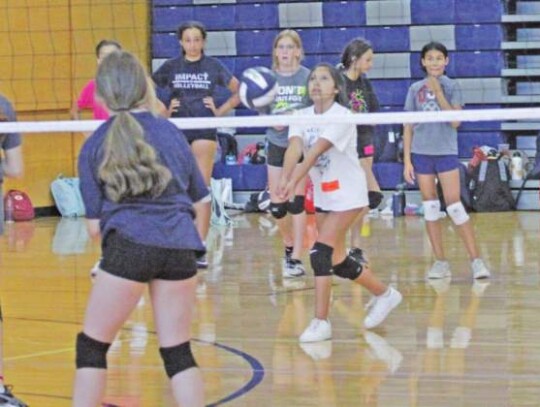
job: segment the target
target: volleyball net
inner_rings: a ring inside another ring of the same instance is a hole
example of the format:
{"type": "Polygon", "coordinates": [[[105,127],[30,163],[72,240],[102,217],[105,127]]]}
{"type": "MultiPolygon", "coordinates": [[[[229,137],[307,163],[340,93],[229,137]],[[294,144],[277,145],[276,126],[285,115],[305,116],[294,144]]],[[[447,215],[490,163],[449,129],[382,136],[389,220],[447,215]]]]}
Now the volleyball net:
{"type": "MultiPolygon", "coordinates": [[[[320,62],[338,63],[343,49],[350,39],[361,37],[371,42],[375,52],[374,65],[368,74],[381,106],[380,113],[348,115],[343,117],[323,116],[305,118],[292,116],[261,116],[240,105],[231,117],[216,118],[173,119],[174,124],[183,129],[216,127],[232,129],[240,147],[264,139],[265,126],[304,124],[322,125],[335,122],[373,125],[381,136],[400,131],[401,124],[443,121],[461,121],[458,138],[460,157],[465,161],[471,158],[473,146],[487,145],[496,148],[500,144],[527,152],[530,159],[534,158],[536,136],[540,130],[540,32],[538,26],[539,2],[504,0],[376,0],[279,1],[221,0],[5,0],[0,5],[0,92],[12,102],[19,116],[18,123],[0,123],[0,133],[15,131],[25,135],[25,150],[48,152],[51,143],[73,158],[53,168],[39,166],[49,181],[59,172],[74,173],[78,143],[67,146],[52,140],[94,130],[102,122],[90,120],[72,121],[70,111],[82,88],[96,73],[95,47],[103,38],[118,41],[124,49],[136,54],[151,73],[167,59],[177,57],[182,51],[175,31],[182,21],[199,19],[208,30],[204,53],[216,57],[238,78],[245,69],[254,66],[272,66],[272,41],[283,28],[295,29],[302,39],[305,57],[301,63],[309,68],[320,62]],[[466,107],[463,111],[414,113],[402,112],[406,94],[410,84],[424,77],[420,64],[420,49],[429,41],[442,42],[449,51],[448,76],[458,81],[466,107]]],[[[81,117],[85,119],[92,117],[89,111],[81,117]]]]}

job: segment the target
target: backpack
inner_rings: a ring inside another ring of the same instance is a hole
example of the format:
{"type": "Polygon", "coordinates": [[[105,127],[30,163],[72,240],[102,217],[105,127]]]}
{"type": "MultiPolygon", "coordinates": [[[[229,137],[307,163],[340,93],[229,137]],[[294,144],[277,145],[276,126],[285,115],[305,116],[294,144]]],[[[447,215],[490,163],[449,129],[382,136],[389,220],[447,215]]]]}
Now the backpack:
{"type": "Polygon", "coordinates": [[[60,175],[50,184],[51,192],[58,210],[62,216],[71,217],[81,217],[85,215],[85,209],[80,189],[80,185],[79,178],[71,178],[60,175]]]}
{"type": "Polygon", "coordinates": [[[473,209],[478,212],[495,212],[515,210],[516,206],[509,183],[510,176],[508,168],[502,160],[498,158],[493,158],[482,162],[475,169],[473,174],[472,205],[473,209]]]}
{"type": "Polygon", "coordinates": [[[256,142],[258,143],[253,143],[246,146],[240,153],[238,161],[239,163],[258,164],[266,164],[265,149],[265,144],[262,142],[256,142]]]}
{"type": "Polygon", "coordinates": [[[35,215],[35,211],[29,196],[23,191],[11,189],[5,194],[4,201],[5,221],[26,221],[34,219],[35,215]]]}

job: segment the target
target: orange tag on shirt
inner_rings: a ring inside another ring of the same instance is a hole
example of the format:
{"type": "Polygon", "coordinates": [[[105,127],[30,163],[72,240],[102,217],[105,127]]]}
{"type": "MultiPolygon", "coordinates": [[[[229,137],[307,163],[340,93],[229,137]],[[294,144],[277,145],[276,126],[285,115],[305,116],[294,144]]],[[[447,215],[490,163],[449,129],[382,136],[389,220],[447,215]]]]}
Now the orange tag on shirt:
{"type": "Polygon", "coordinates": [[[332,181],[326,182],[322,182],[321,185],[321,190],[324,192],[330,192],[335,191],[340,189],[340,185],[339,180],[334,180],[332,181]]]}

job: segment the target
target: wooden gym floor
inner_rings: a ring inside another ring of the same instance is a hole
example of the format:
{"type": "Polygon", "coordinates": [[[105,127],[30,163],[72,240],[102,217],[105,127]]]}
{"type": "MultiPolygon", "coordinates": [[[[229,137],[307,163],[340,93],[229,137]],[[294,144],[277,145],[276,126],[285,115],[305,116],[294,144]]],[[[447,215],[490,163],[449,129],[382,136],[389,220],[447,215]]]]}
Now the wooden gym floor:
{"type": "MultiPolygon", "coordinates": [[[[296,339],[313,315],[313,278],[283,279],[281,275],[282,249],[275,226],[268,216],[238,215],[233,228],[213,228],[209,239],[211,268],[201,273],[193,328],[194,352],[203,371],[208,406],[430,406],[475,406],[508,407],[540,405],[540,278],[540,211],[473,215],[481,252],[494,273],[490,281],[472,282],[462,245],[447,222],[445,242],[453,273],[452,281],[425,283],[424,274],[431,261],[430,248],[420,218],[372,219],[365,231],[365,246],[375,270],[384,281],[394,284],[404,295],[404,301],[381,327],[367,333],[361,326],[368,293],[344,280],[335,280],[331,318],[334,330],[333,341],[300,346],[296,339]]],[[[74,368],[74,339],[81,326],[82,317],[91,283],[87,272],[99,257],[99,245],[86,239],[83,220],[44,218],[32,222],[9,225],[0,243],[0,292],[4,314],[5,375],[19,397],[35,407],[69,406],[74,368]]],[[[158,352],[148,299],[143,299],[111,348],[109,356],[108,404],[119,406],[174,406],[158,352]]]]}

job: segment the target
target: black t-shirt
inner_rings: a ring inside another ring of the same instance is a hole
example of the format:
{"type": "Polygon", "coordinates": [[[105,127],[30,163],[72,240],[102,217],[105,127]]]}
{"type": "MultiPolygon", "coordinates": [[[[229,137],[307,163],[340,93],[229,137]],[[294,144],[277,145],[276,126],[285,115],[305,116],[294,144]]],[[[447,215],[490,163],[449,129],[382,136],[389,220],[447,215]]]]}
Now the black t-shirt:
{"type": "MultiPolygon", "coordinates": [[[[379,111],[379,102],[370,82],[365,76],[360,76],[357,80],[353,81],[351,80],[343,73],[348,101],[348,106],[353,113],[370,113],[379,111]]],[[[374,130],[374,126],[366,125],[357,126],[358,137],[366,136],[373,137],[374,130]]]]}

